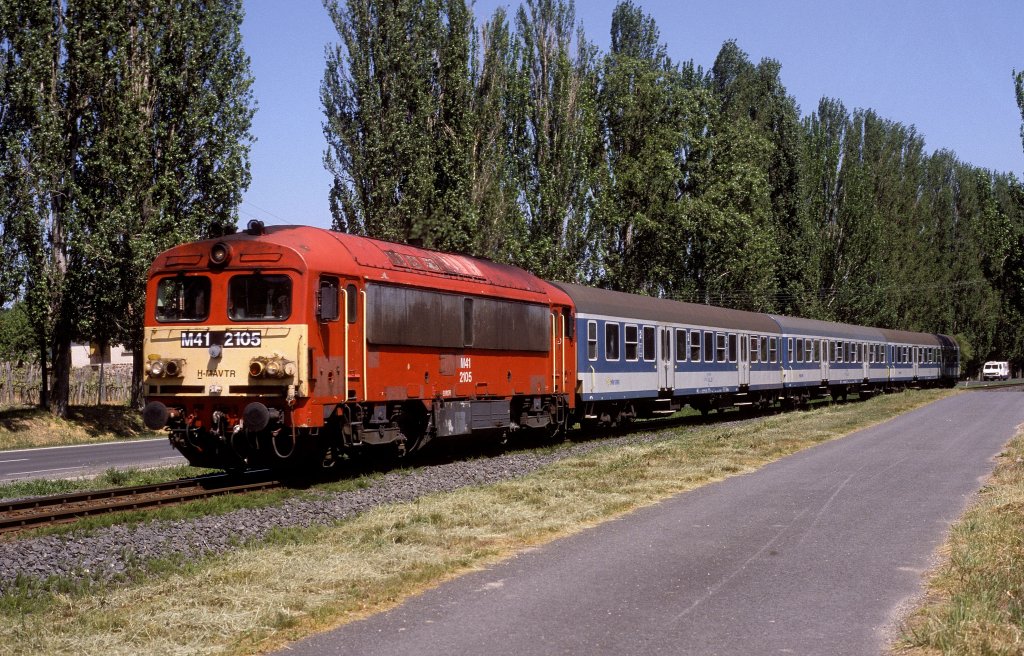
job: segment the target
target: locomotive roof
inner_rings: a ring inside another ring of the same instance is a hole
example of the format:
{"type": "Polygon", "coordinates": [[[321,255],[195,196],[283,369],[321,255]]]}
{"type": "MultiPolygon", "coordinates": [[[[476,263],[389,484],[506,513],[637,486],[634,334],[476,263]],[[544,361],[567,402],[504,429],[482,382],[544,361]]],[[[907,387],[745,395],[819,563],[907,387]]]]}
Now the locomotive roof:
{"type": "Polygon", "coordinates": [[[204,254],[218,241],[229,243],[239,254],[238,263],[260,261],[286,263],[261,252],[261,245],[272,245],[292,251],[308,269],[318,272],[357,275],[373,281],[383,281],[482,293],[491,287],[523,291],[530,295],[520,295],[524,300],[535,294],[559,302],[565,302],[561,293],[536,276],[516,267],[469,256],[446,253],[308,226],[266,226],[260,234],[241,231],[215,239],[179,246],[164,253],[154,263],[154,268],[179,267],[201,268],[206,267],[204,254]]]}
{"type": "Polygon", "coordinates": [[[784,333],[789,333],[810,335],[834,338],[882,342],[887,340],[881,330],[876,328],[835,322],[778,315],[770,315],[779,325],[784,333]]]}
{"type": "Polygon", "coordinates": [[[655,321],[665,321],[692,325],[716,327],[755,332],[779,333],[779,326],[771,317],[763,314],[638,295],[562,282],[551,282],[572,297],[579,313],[655,321]]]}

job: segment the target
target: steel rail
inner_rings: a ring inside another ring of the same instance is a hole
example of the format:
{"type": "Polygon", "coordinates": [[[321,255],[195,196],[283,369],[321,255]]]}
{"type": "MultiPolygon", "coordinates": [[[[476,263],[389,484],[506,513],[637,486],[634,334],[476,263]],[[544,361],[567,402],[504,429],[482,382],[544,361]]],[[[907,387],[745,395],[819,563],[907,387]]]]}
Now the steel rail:
{"type": "Polygon", "coordinates": [[[115,512],[164,506],[229,494],[240,494],[280,487],[282,483],[276,480],[264,480],[255,482],[232,484],[211,484],[211,479],[183,479],[176,481],[123,488],[115,488],[30,498],[0,503],[0,533],[19,531],[54,524],[74,521],[85,517],[115,512]]]}

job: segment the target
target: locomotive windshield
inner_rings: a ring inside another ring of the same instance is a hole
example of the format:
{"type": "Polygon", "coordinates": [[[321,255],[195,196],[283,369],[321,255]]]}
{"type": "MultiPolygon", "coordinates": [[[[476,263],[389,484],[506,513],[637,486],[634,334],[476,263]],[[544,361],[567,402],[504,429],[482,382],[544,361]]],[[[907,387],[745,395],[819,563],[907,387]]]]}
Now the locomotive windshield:
{"type": "Polygon", "coordinates": [[[228,313],[230,319],[238,321],[249,320],[262,320],[279,321],[289,318],[291,307],[291,292],[292,286],[290,278],[285,275],[264,275],[258,274],[232,276],[229,284],[228,313]]]}
{"type": "Polygon", "coordinates": [[[157,289],[155,315],[156,320],[162,322],[186,321],[195,322],[203,321],[208,318],[211,283],[209,278],[202,276],[181,276],[161,278],[157,289]]]}

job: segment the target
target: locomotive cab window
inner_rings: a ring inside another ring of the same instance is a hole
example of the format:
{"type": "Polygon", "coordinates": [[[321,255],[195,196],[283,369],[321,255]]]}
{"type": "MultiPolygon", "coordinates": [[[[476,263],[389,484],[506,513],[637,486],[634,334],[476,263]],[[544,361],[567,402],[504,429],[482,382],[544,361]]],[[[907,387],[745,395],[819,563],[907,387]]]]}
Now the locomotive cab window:
{"type": "Polygon", "coordinates": [[[285,275],[265,275],[258,273],[254,274],[232,276],[229,282],[228,315],[231,320],[238,321],[254,320],[267,321],[281,321],[289,318],[291,313],[292,285],[290,278],[285,275]]]}
{"type": "Polygon", "coordinates": [[[180,276],[162,278],[158,284],[156,298],[155,317],[158,322],[195,322],[207,320],[209,313],[209,303],[211,287],[210,279],[204,276],[180,276]]]}

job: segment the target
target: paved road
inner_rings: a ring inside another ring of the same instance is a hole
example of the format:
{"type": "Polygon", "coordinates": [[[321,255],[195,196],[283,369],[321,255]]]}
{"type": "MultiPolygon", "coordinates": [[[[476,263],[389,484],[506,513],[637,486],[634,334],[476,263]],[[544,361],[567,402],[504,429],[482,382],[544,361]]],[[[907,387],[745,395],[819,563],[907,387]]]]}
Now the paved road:
{"type": "Polygon", "coordinates": [[[118,468],[168,466],[188,463],[171,448],[166,437],[152,439],[63,447],[0,451],[0,482],[39,478],[71,478],[99,474],[112,467],[118,468]]]}
{"type": "Polygon", "coordinates": [[[444,654],[531,655],[570,654],[879,654],[903,605],[921,591],[922,574],[930,565],[933,552],[993,466],[993,458],[1024,419],[1024,396],[1019,393],[963,393],[853,435],[791,456],[753,473],[701,488],[443,585],[410,600],[393,610],[295,644],[279,654],[444,654]]]}

